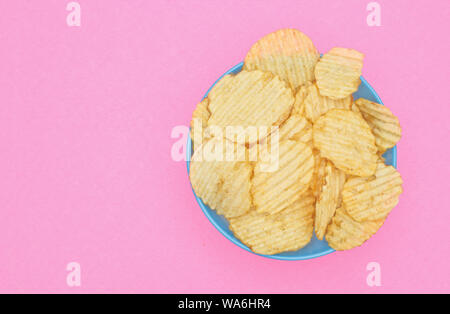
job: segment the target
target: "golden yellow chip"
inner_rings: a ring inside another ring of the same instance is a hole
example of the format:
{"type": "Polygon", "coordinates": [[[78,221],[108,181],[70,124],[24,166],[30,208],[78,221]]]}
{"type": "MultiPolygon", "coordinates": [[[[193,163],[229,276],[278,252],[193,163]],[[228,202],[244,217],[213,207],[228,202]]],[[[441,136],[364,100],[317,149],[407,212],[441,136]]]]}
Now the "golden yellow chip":
{"type": "Polygon", "coordinates": [[[312,124],[305,118],[296,113],[292,113],[290,117],[280,126],[279,131],[279,141],[286,140],[294,140],[303,142],[312,145],[312,124]]]}
{"type": "Polygon", "coordinates": [[[282,29],[265,36],[253,45],[245,58],[244,69],[249,70],[256,70],[269,71],[278,76],[290,85],[295,92],[298,87],[314,80],[314,68],[320,56],[309,37],[295,29],[282,29]]]}
{"type": "Polygon", "coordinates": [[[384,222],[384,219],[364,222],[358,222],[352,219],[342,206],[336,210],[336,213],[327,229],[326,235],[326,239],[330,247],[339,251],[352,249],[361,245],[371,237],[380,229],[384,222]]]}
{"type": "Polygon", "coordinates": [[[253,168],[245,159],[245,149],[243,155],[238,153],[237,144],[228,145],[227,140],[217,138],[213,138],[197,148],[192,158],[190,166],[190,181],[195,192],[203,201],[207,205],[212,209],[216,210],[218,214],[223,215],[227,218],[236,217],[244,214],[252,208],[252,203],[250,191],[251,187],[251,179],[253,168]]]}
{"type": "MultiPolygon", "coordinates": [[[[251,190],[256,208],[259,213],[266,213],[273,214],[287,208],[301,197],[307,190],[311,182],[314,166],[314,159],[311,148],[306,144],[299,141],[285,140],[279,142],[277,158],[272,162],[270,167],[261,158],[256,162],[251,190]]],[[[272,152],[276,150],[276,146],[271,145],[272,152]]]]}
{"type": "Polygon", "coordinates": [[[254,253],[261,254],[271,255],[287,251],[295,251],[302,248],[309,243],[313,233],[314,199],[309,191],[303,197],[292,204],[287,208],[273,215],[263,214],[253,210],[240,217],[230,219],[230,229],[238,239],[250,248],[254,253]]]}
{"type": "Polygon", "coordinates": [[[231,136],[227,131],[231,126],[236,130],[258,129],[262,127],[280,126],[289,116],[294,102],[294,97],[290,88],[282,81],[279,78],[268,72],[256,71],[242,71],[235,75],[228,75],[222,78],[213,88],[208,95],[209,101],[209,110],[211,115],[207,125],[218,127],[223,130],[223,135],[231,140],[241,143],[245,142],[250,143],[254,143],[265,137],[267,133],[258,132],[257,138],[250,139],[231,136]]]}
{"type": "Polygon", "coordinates": [[[308,89],[309,87],[312,83],[311,82],[307,82],[306,84],[300,87],[295,95],[294,109],[292,110],[298,114],[302,116],[306,115],[305,114],[305,108],[304,101],[308,93],[308,89]]]}
{"type": "Polygon", "coordinates": [[[203,143],[207,139],[203,137],[205,136],[204,131],[207,126],[210,115],[208,108],[208,104],[209,102],[208,98],[203,99],[197,106],[193,113],[193,114],[190,126],[192,128],[190,129],[191,137],[194,147],[194,149],[203,143]]]}
{"type": "Polygon", "coordinates": [[[380,152],[384,152],[388,149],[394,147],[401,137],[401,129],[398,118],[385,106],[368,100],[363,98],[356,100],[356,104],[367,122],[371,128],[373,133],[375,136],[376,144],[380,152]]]}
{"type": "Polygon", "coordinates": [[[308,119],[314,123],[318,118],[330,110],[335,108],[342,109],[351,109],[352,101],[352,95],[348,96],[342,99],[336,100],[321,95],[318,88],[316,84],[312,84],[307,87],[307,95],[304,100],[305,115],[308,119]]]}
{"type": "Polygon", "coordinates": [[[327,163],[327,159],[321,157],[320,152],[319,150],[315,149],[313,149],[313,153],[315,165],[314,167],[313,176],[311,183],[311,188],[313,195],[317,198],[319,197],[321,188],[323,184],[325,175],[325,170],[327,163]]]}
{"type": "Polygon", "coordinates": [[[336,209],[340,206],[342,189],[344,185],[346,177],[345,173],[335,167],[329,160],[326,165],[324,183],[321,189],[319,198],[316,203],[315,208],[315,232],[318,239],[322,240],[325,235],[326,229],[335,213],[336,209]]]}
{"type": "Polygon", "coordinates": [[[322,156],[332,161],[335,166],[350,175],[363,176],[372,176],[375,172],[378,158],[374,135],[373,135],[369,126],[362,117],[350,110],[338,109],[332,109],[318,119],[313,127],[313,136],[314,146],[320,150],[322,156]]]}
{"type": "Polygon", "coordinates": [[[353,102],[351,108],[352,111],[357,114],[363,118],[362,114],[360,110],[356,104],[354,103],[356,102],[353,102]]]}
{"type": "Polygon", "coordinates": [[[315,70],[315,75],[320,92],[321,95],[329,97],[333,99],[341,99],[350,96],[353,92],[357,91],[360,84],[360,78],[362,70],[364,55],[356,50],[335,47],[325,54],[323,56],[317,64],[315,70]]]}
{"type": "Polygon", "coordinates": [[[384,219],[398,203],[399,196],[402,192],[402,179],[399,173],[392,167],[379,162],[375,173],[373,176],[362,178],[357,177],[351,178],[347,181],[342,192],[343,204],[346,210],[351,217],[357,221],[362,221],[384,219]]]}

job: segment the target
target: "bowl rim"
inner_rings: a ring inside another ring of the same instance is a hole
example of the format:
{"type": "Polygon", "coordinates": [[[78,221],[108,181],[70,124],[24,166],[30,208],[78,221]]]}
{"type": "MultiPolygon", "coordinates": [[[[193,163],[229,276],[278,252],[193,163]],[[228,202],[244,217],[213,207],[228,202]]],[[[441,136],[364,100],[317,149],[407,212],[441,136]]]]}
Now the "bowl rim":
{"type": "MultiPolygon", "coordinates": [[[[328,255],[337,251],[330,247],[323,251],[317,253],[304,256],[285,256],[277,254],[271,255],[267,255],[255,253],[238,239],[229,235],[216,221],[211,215],[208,208],[203,203],[192,188],[191,184],[191,188],[195,198],[202,211],[210,222],[223,236],[236,245],[246,251],[258,256],[277,260],[290,261],[308,260],[328,255]]],[[[206,92],[202,98],[202,100],[207,97],[212,88],[226,75],[230,74],[242,68],[245,62],[241,62],[228,70],[216,80],[206,92]]],[[[188,136],[186,154],[186,163],[189,182],[191,183],[189,177],[190,163],[190,159],[192,155],[192,140],[189,132],[188,136]]],[[[376,99],[377,102],[384,105],[379,96],[371,85],[361,76],[361,84],[365,85],[376,99]]],[[[397,144],[394,147],[390,149],[392,153],[392,166],[397,169],[397,144]]]]}

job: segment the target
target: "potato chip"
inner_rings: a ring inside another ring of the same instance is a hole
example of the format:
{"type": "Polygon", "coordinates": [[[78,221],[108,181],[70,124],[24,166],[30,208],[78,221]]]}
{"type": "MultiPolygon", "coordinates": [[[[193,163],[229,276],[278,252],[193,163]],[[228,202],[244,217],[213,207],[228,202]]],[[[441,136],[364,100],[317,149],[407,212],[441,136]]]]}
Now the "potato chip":
{"type": "Polygon", "coordinates": [[[321,95],[329,97],[333,99],[341,99],[350,96],[353,92],[357,91],[360,84],[360,78],[362,70],[364,55],[356,50],[335,47],[325,54],[323,56],[317,64],[315,70],[315,75],[320,92],[321,95]]]}
{"type": "Polygon", "coordinates": [[[305,118],[296,113],[292,113],[290,117],[280,126],[279,131],[279,141],[286,140],[294,140],[309,144],[312,146],[312,124],[305,118]]]}
{"type": "Polygon", "coordinates": [[[390,211],[398,204],[399,196],[402,192],[402,179],[399,173],[392,167],[379,162],[375,173],[373,176],[362,178],[358,177],[350,178],[345,185],[342,193],[343,203],[346,210],[351,217],[357,221],[377,220],[386,218],[390,211]]]}
{"type": "Polygon", "coordinates": [[[373,221],[361,222],[354,221],[348,214],[342,206],[336,210],[336,213],[327,229],[326,235],[326,239],[330,247],[338,251],[347,250],[360,246],[377,232],[383,224],[385,220],[383,219],[373,221]]]}
{"type": "Polygon", "coordinates": [[[207,138],[203,138],[205,137],[204,131],[207,126],[210,115],[208,108],[209,100],[206,98],[200,102],[197,106],[193,113],[193,114],[190,126],[191,127],[190,132],[191,137],[194,147],[194,148],[202,144],[207,138]]]}
{"type": "Polygon", "coordinates": [[[306,84],[300,87],[295,95],[295,98],[294,107],[293,111],[302,116],[306,115],[305,114],[305,108],[304,101],[308,93],[308,90],[309,86],[313,83],[307,82],[306,84]]]}
{"type": "MultiPolygon", "coordinates": [[[[259,213],[265,213],[274,214],[288,207],[300,198],[302,194],[306,192],[311,182],[314,165],[314,158],[311,150],[309,146],[299,141],[285,140],[279,142],[278,153],[276,163],[273,167],[268,169],[261,159],[256,162],[251,190],[256,208],[259,213]]],[[[271,149],[275,149],[272,145],[271,149]]]]}
{"type": "Polygon", "coordinates": [[[314,68],[320,56],[309,37],[295,29],[282,29],[265,36],[252,46],[245,59],[244,66],[244,70],[256,70],[269,71],[278,76],[290,85],[291,88],[295,91],[307,82],[312,82],[314,79],[314,68]]]}
{"type": "MultiPolygon", "coordinates": [[[[211,115],[208,121],[208,126],[216,126],[224,129],[228,127],[243,128],[241,129],[277,126],[281,125],[290,115],[294,102],[294,97],[290,88],[282,81],[279,78],[268,72],[256,71],[242,71],[235,75],[226,75],[213,87],[208,96],[209,100],[209,108],[211,115]]],[[[224,131],[226,137],[233,141],[252,143],[258,141],[267,135],[267,133],[258,132],[257,138],[252,141],[247,138],[242,139],[231,137],[224,131]]]]}
{"type": "Polygon", "coordinates": [[[401,128],[398,119],[387,107],[360,97],[356,102],[356,103],[364,118],[371,128],[375,138],[376,144],[380,152],[384,152],[388,149],[394,147],[401,137],[401,128]]]}
{"type": "Polygon", "coordinates": [[[369,176],[375,173],[378,158],[374,135],[372,133],[369,126],[362,117],[350,110],[338,109],[332,109],[318,119],[313,127],[313,136],[314,146],[320,150],[322,156],[332,161],[335,166],[350,175],[363,176],[369,176]]]}
{"type": "Polygon", "coordinates": [[[342,99],[336,100],[320,95],[319,90],[316,84],[312,84],[307,87],[307,95],[304,100],[305,115],[310,121],[314,123],[318,118],[330,110],[335,108],[346,109],[351,109],[352,101],[352,97],[351,95],[342,99]]]}
{"type": "Polygon", "coordinates": [[[346,180],[346,176],[344,172],[334,167],[332,163],[328,161],[325,170],[326,173],[324,183],[321,189],[319,198],[316,203],[315,208],[315,232],[318,239],[322,241],[325,235],[326,229],[335,213],[336,209],[339,207],[342,200],[341,195],[342,189],[346,180]]]}
{"type": "Polygon", "coordinates": [[[313,195],[317,198],[319,197],[322,185],[323,185],[325,175],[325,171],[327,163],[327,159],[321,157],[320,152],[320,151],[314,148],[313,150],[314,162],[315,164],[313,172],[313,177],[311,183],[311,188],[313,195]]]}
{"type": "Polygon", "coordinates": [[[252,201],[250,192],[253,169],[249,162],[245,161],[245,149],[244,152],[244,157],[237,158],[238,154],[237,144],[231,142],[232,151],[231,153],[225,139],[213,138],[202,145],[196,150],[192,158],[190,166],[190,178],[192,186],[195,192],[203,201],[207,205],[212,209],[216,210],[218,214],[223,215],[227,218],[236,217],[244,214],[252,208],[252,201]],[[233,161],[227,161],[227,160],[236,159],[233,161]],[[231,154],[235,157],[230,158],[231,154]]]}
{"type": "Polygon", "coordinates": [[[287,251],[295,251],[302,248],[309,243],[313,233],[314,199],[309,191],[303,197],[297,200],[287,208],[273,215],[264,214],[253,210],[242,216],[230,219],[230,229],[238,239],[250,248],[254,253],[261,254],[271,255],[287,251]]]}
{"type": "Polygon", "coordinates": [[[351,111],[352,111],[357,114],[364,119],[360,110],[356,104],[354,103],[356,102],[353,102],[351,107],[351,111]]]}

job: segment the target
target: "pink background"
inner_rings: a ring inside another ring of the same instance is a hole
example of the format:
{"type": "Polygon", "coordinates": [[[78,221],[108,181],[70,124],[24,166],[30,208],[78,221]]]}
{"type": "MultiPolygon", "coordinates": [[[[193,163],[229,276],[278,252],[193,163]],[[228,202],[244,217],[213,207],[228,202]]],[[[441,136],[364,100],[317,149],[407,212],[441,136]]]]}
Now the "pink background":
{"type": "Polygon", "coordinates": [[[80,0],[83,24],[79,28],[66,26],[66,1],[17,1],[0,1],[0,292],[168,292],[189,293],[422,292],[450,292],[449,183],[449,53],[450,6],[447,0],[433,1],[381,0],[382,27],[367,27],[366,1],[259,1],[253,0],[203,1],[105,1],[80,0]],[[358,49],[366,54],[363,74],[401,121],[404,135],[398,146],[399,169],[405,182],[400,202],[378,234],[361,248],[308,261],[286,262],[265,259],[246,252],[225,239],[203,215],[192,194],[184,163],[171,160],[171,147],[177,140],[170,137],[175,125],[188,125],[194,107],[217,77],[243,59],[251,44],[265,34],[283,27],[297,27],[310,36],[320,51],[324,52],[336,45],[358,49]],[[66,285],[66,264],[77,261],[82,267],[82,287],[71,288],[66,285]],[[380,262],[383,287],[371,288],[366,285],[366,265],[370,262],[380,262]]]}

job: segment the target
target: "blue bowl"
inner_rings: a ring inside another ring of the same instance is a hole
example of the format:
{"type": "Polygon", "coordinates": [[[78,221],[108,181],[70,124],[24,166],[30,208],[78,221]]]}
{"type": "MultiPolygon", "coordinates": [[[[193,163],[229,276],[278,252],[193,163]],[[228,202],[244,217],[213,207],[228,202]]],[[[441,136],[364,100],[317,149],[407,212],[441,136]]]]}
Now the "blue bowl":
{"type": "MultiPolygon", "coordinates": [[[[325,240],[319,241],[314,234],[309,244],[301,249],[296,251],[288,252],[272,255],[262,255],[254,253],[238,239],[233,234],[230,230],[228,222],[225,218],[209,208],[193,191],[196,199],[203,212],[216,229],[229,240],[243,249],[254,254],[269,258],[281,260],[306,260],[315,258],[335,252],[332,248],[330,248],[325,240]]],[[[363,97],[369,100],[382,104],[381,100],[375,91],[362,76],[361,78],[361,84],[359,87],[358,91],[353,94],[354,100],[363,97]]],[[[395,146],[383,155],[387,165],[391,165],[397,168],[397,150],[395,146]]],[[[205,94],[204,98],[207,96],[213,86],[225,75],[239,73],[243,68],[243,61],[229,70],[216,81],[205,94]]],[[[187,147],[187,169],[189,174],[190,158],[192,155],[192,142],[189,135],[187,147]]]]}

